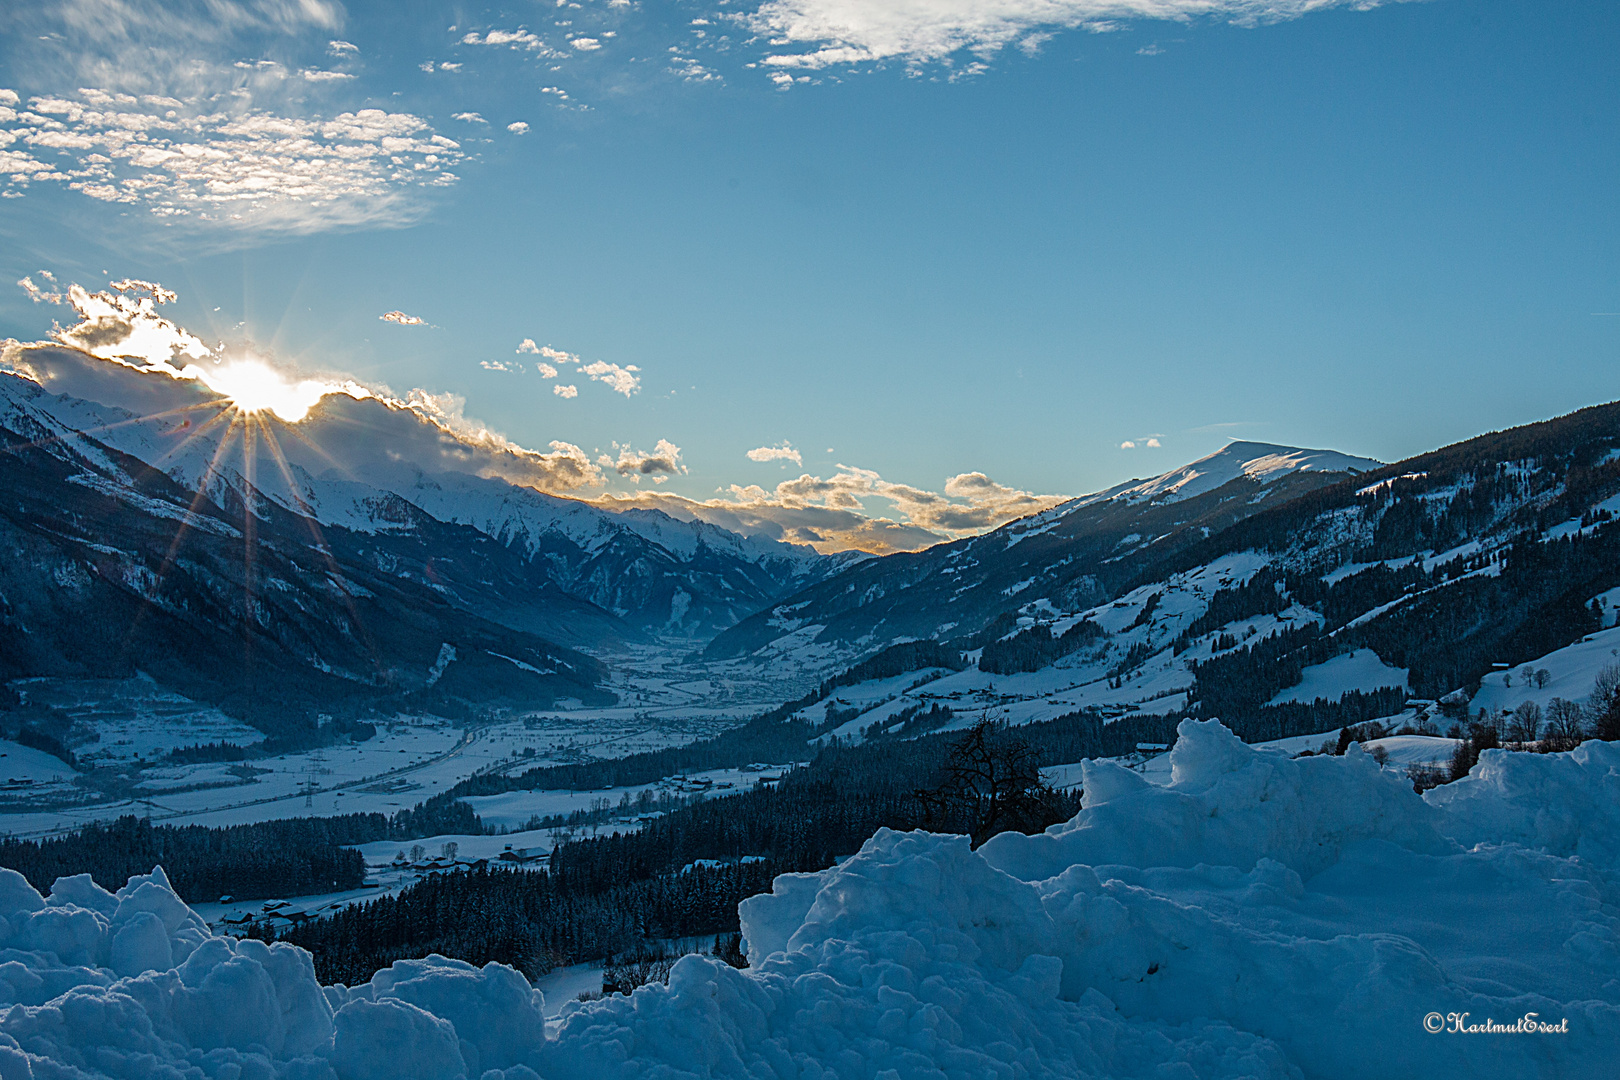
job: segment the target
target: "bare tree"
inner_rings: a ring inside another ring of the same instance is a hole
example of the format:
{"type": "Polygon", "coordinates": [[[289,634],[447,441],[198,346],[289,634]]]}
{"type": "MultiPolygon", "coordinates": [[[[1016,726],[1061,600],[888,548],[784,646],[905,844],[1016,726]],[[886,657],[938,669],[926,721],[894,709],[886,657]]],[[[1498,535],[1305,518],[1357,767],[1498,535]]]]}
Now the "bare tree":
{"type": "Polygon", "coordinates": [[[975,849],[992,835],[1011,829],[1030,830],[1043,828],[1063,818],[1059,796],[1041,776],[1036,754],[1025,740],[1010,734],[1006,724],[983,715],[953,748],[945,769],[945,780],[936,788],[916,791],[930,823],[967,824],[975,849]]]}
{"type": "Polygon", "coordinates": [[[1589,699],[1590,733],[1593,737],[1610,741],[1620,739],[1620,664],[1611,663],[1600,670],[1594,684],[1594,688],[1589,699]]]}
{"type": "Polygon", "coordinates": [[[1536,702],[1527,701],[1520,704],[1511,716],[1508,726],[1508,739],[1522,746],[1535,742],[1540,734],[1542,722],[1542,710],[1536,702]]]}
{"type": "Polygon", "coordinates": [[[1577,703],[1555,697],[1549,703],[1546,714],[1545,736],[1540,747],[1546,752],[1558,752],[1572,749],[1579,745],[1585,735],[1584,710],[1577,703]]]}

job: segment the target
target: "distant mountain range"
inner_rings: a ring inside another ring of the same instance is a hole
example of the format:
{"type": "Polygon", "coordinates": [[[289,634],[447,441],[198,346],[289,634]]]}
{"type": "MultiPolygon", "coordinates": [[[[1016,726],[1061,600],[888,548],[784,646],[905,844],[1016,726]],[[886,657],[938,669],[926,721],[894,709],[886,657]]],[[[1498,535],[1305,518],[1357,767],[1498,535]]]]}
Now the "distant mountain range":
{"type": "Polygon", "coordinates": [[[861,564],[769,607],[717,636],[705,651],[710,659],[724,659],[759,650],[771,642],[814,626],[815,637],[871,650],[914,638],[969,638],[1015,613],[1075,611],[1108,599],[1145,570],[1262,510],[1382,465],[1378,462],[1337,453],[1236,441],[1216,453],[1150,480],[1132,480],[1100,493],[1078,498],[983,535],[861,564]]]}
{"type": "Polygon", "coordinates": [[[30,354],[33,366],[50,365],[50,393],[26,378],[7,378],[0,386],[0,408],[42,415],[150,465],[178,484],[220,501],[228,489],[239,499],[261,497],[319,524],[369,536],[442,586],[453,603],[573,646],[610,647],[663,635],[703,640],[772,601],[864,557],[858,553],[824,557],[808,547],[742,535],[699,521],[684,522],[654,510],[610,511],[494,476],[473,475],[456,457],[467,448],[414,413],[379,400],[329,395],[308,419],[295,426],[261,412],[250,426],[221,422],[219,404],[184,382],[53,349],[30,354]],[[457,573],[466,562],[433,522],[466,526],[508,548],[529,587],[490,596],[478,577],[457,573]],[[143,398],[140,412],[116,404],[143,398]]]}
{"type": "Polygon", "coordinates": [[[1401,712],[1409,698],[1446,699],[1456,720],[1485,675],[1508,673],[1615,624],[1620,596],[1620,402],[1477,438],[1390,465],[1329,453],[1239,442],[1182,469],[1078,499],[975,538],[860,564],[771,605],[714,638],[706,655],[727,671],[789,667],[828,672],[920,638],[939,643],[909,675],[890,664],[870,687],[839,691],[804,715],[815,723],[843,715],[839,735],[858,738],[914,729],[916,717],[991,710],[1020,723],[1090,709],[1109,717],[1140,713],[1221,717],[1254,738],[1330,728],[1401,712]],[[967,662],[941,665],[939,646],[967,662]]]}
{"type": "Polygon", "coordinates": [[[900,686],[878,705],[896,714],[914,705],[997,701],[1026,719],[1081,709],[1256,717],[1307,707],[1369,710],[1471,686],[1495,665],[1523,663],[1607,624],[1620,579],[1620,403],[1478,438],[1392,465],[1330,451],[1241,442],[1160,476],[1127,482],[974,537],[890,557],[835,556],[644,510],[616,512],[539,491],[515,477],[468,472],[468,441],[393,403],[335,395],[296,426],[259,413],[249,425],[187,383],[60,351],[30,357],[56,366],[47,377],[0,376],[0,677],[145,674],[290,740],[391,707],[469,715],[488,708],[612,702],[604,687],[617,654],[631,647],[671,647],[724,680],[769,680],[787,699],[835,671],[905,642],[935,642],[937,687],[900,686]]]}

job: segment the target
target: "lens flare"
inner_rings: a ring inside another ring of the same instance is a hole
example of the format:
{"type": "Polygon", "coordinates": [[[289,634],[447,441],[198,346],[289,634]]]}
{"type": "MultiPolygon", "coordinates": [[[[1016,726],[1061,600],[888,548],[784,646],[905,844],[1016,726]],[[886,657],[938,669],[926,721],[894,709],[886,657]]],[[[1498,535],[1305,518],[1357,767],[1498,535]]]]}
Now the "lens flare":
{"type": "Polygon", "coordinates": [[[299,422],[324,397],[342,388],[315,380],[290,381],[268,364],[258,359],[240,359],[229,362],[211,370],[201,370],[198,375],[207,386],[228,398],[237,409],[244,413],[270,412],[286,422],[299,422]]]}

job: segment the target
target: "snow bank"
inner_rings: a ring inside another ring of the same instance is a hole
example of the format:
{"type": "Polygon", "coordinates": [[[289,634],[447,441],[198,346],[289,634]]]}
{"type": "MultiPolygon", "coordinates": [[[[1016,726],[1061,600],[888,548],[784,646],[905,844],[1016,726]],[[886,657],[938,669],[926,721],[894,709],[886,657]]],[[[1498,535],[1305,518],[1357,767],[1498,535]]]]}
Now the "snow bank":
{"type": "Polygon", "coordinates": [[[82,877],[60,880],[46,899],[10,871],[0,879],[0,1080],[96,1076],[295,1080],[521,1080],[610,1077],[869,1078],[951,1077],[1336,1078],[1419,1075],[1553,1078],[1607,1075],[1620,1022],[1620,747],[1594,743],[1560,756],[1486,752],[1473,776],[1420,797],[1361,753],[1300,759],[1244,745],[1217,723],[1185,722],[1170,758],[1171,783],[1159,788],[1110,763],[1087,763],[1082,813],[1040,836],[1003,835],[972,852],[965,837],[879,831],[854,858],[819,874],[785,875],[739,910],[753,967],[745,973],[698,955],[680,960],[666,985],[594,1003],[565,1003],[556,1035],[547,1038],[542,997],[514,970],[435,958],[398,962],[361,987],[319,987],[308,954],[287,946],[213,938],[156,871],[111,895],[82,877]],[[1429,1033],[1426,1015],[1512,1025],[1531,1012],[1557,1033],[1429,1033]]]}
{"type": "Polygon", "coordinates": [[[1616,828],[1620,796],[1620,744],[1591,740],[1567,754],[1546,755],[1487,750],[1467,777],[1427,792],[1424,800],[1442,811],[1445,831],[1466,845],[1512,843],[1567,857],[1576,856],[1602,866],[1620,866],[1620,829],[1616,828]]]}

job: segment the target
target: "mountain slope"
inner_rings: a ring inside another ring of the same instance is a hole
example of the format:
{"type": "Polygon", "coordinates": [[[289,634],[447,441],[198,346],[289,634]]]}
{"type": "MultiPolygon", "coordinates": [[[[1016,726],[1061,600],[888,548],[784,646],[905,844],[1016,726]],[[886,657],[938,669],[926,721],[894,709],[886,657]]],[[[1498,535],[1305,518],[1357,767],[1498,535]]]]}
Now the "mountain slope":
{"type": "Polygon", "coordinates": [[[30,377],[0,378],[0,413],[16,409],[46,413],[68,428],[96,433],[97,438],[220,502],[227,488],[244,500],[260,495],[317,522],[383,537],[417,536],[418,546],[451,555],[429,521],[467,526],[507,547],[515,561],[510,572],[529,581],[483,609],[472,603],[473,589],[461,590],[469,605],[513,626],[540,629],[573,646],[614,647],[652,634],[705,638],[772,601],[846,565],[848,560],[820,556],[813,549],[735,534],[705,523],[678,521],[654,510],[615,513],[508,481],[463,472],[467,445],[412,410],[378,400],[329,395],[298,425],[257,413],[251,423],[233,425],[216,418],[231,415],[216,396],[191,383],[139,372],[62,348],[35,348],[26,354],[30,377]],[[138,410],[106,402],[130,402],[138,410]]]}
{"type": "Polygon", "coordinates": [[[717,636],[704,653],[709,659],[737,658],[813,625],[815,640],[867,652],[900,639],[971,636],[1039,598],[1050,611],[1076,610],[1108,598],[1143,568],[1228,528],[1265,507],[1335,482],[1350,472],[1377,468],[1377,462],[1324,451],[1312,451],[1250,443],[1236,443],[1198,462],[1147,481],[1132,481],[1096,495],[1083,497],[977,537],[860,564],[770,607],[717,636]]]}
{"type": "Polygon", "coordinates": [[[938,708],[953,709],[959,722],[990,709],[1018,723],[1092,709],[1108,717],[1145,713],[1218,717],[1253,740],[1324,730],[1391,715],[1416,724],[1435,698],[1448,725],[1461,719],[1471,697],[1478,707],[1592,693],[1589,662],[1586,685],[1574,687],[1551,658],[1612,626],[1620,599],[1620,402],[1504,432],[1493,433],[1266,504],[1221,530],[1141,559],[1098,601],[1067,604],[1033,585],[1017,596],[1030,598],[981,633],[967,670],[936,675],[865,704],[834,733],[846,737],[900,730],[904,718],[938,708]],[[1556,669],[1532,691],[1523,689],[1524,667],[1556,669]]]}
{"type": "Polygon", "coordinates": [[[449,602],[445,587],[378,565],[372,538],[342,528],[320,528],[268,500],[216,502],[182,487],[145,464],[40,414],[12,409],[0,432],[0,678],[75,675],[125,678],[140,671],[199,701],[214,703],[272,735],[295,741],[313,738],[316,714],[352,718],[396,708],[544,707],[566,698],[606,704],[614,698],[596,686],[607,673],[599,662],[536,636],[472,615],[449,602]]]}

